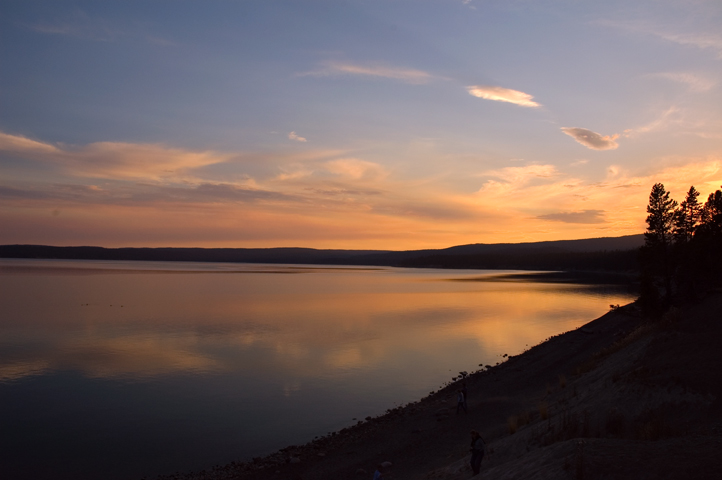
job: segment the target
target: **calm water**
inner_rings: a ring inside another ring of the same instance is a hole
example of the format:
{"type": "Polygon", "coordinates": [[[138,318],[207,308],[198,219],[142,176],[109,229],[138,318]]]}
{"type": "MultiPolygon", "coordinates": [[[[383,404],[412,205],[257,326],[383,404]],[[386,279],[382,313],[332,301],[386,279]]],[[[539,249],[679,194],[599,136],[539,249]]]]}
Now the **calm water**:
{"type": "Polygon", "coordinates": [[[286,445],[301,443],[397,405],[421,398],[459,372],[498,362],[504,353],[515,354],[555,334],[578,327],[608,311],[610,304],[627,303],[633,296],[618,287],[524,282],[485,281],[501,272],[152,262],[0,260],[0,477],[38,479],[128,479],[198,469],[271,452],[286,445]]]}

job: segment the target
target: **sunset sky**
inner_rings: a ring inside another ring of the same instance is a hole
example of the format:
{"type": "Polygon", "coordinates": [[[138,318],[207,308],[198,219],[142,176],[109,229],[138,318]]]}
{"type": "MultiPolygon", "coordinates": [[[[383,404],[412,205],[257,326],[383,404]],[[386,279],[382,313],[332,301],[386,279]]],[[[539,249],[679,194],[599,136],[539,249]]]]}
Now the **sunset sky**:
{"type": "Polygon", "coordinates": [[[678,201],[693,184],[705,197],[722,185],[722,1],[427,0],[49,1],[10,1],[0,4],[0,244],[18,243],[59,245],[249,247],[299,246],[320,248],[387,249],[440,248],[459,244],[537,241],[626,235],[644,232],[648,193],[655,182],[663,182],[678,201]]]}

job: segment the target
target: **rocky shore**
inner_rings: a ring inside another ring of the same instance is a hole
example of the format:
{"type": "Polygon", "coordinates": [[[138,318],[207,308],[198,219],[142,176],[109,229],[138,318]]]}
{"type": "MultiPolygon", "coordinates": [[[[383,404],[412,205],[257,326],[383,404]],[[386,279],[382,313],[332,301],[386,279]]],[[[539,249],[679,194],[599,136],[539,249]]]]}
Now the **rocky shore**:
{"type": "Polygon", "coordinates": [[[469,430],[478,429],[488,444],[479,479],[562,479],[672,478],[722,479],[722,292],[711,292],[696,304],[668,312],[665,317],[653,322],[643,319],[634,304],[612,309],[609,313],[573,331],[558,335],[494,367],[484,367],[463,379],[468,388],[468,414],[455,414],[456,391],[460,386],[460,379],[414,403],[389,410],[382,416],[360,420],[358,424],[299,446],[290,446],[268,456],[198,472],[160,476],[157,480],[286,479],[371,479],[376,465],[386,461],[386,479],[429,479],[450,480],[470,478],[469,455],[469,430]]]}

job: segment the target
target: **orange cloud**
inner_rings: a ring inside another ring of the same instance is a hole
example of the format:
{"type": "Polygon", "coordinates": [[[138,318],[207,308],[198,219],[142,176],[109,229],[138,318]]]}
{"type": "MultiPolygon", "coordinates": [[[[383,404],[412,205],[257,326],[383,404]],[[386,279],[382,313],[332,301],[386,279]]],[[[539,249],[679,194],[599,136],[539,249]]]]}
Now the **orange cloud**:
{"type": "Polygon", "coordinates": [[[138,144],[115,142],[99,142],[79,147],[73,147],[62,145],[54,145],[0,132],[0,152],[8,152],[23,157],[59,166],[77,176],[116,179],[130,179],[157,180],[182,177],[194,169],[228,161],[232,155],[209,151],[189,151],[156,144],[138,144]]]}
{"type": "Polygon", "coordinates": [[[344,151],[293,149],[257,154],[234,152],[192,151],[156,145],[99,142],[85,146],[55,145],[4,133],[0,137],[0,150],[37,165],[59,166],[65,175],[52,177],[3,175],[0,191],[0,243],[89,244],[112,246],[304,246],[324,248],[357,248],[402,249],[444,247],[462,243],[535,241],[642,233],[644,229],[645,208],[651,185],[660,181],[681,197],[693,183],[704,195],[721,186],[720,156],[658,159],[647,171],[633,171],[618,165],[606,165],[606,178],[590,180],[579,166],[533,163],[481,171],[445,169],[422,175],[398,162],[392,169],[378,161],[357,158],[344,151]]]}
{"type": "Polygon", "coordinates": [[[379,164],[361,160],[350,158],[348,159],[340,159],[327,162],[325,166],[329,172],[356,180],[379,180],[388,176],[388,172],[379,164]]]}

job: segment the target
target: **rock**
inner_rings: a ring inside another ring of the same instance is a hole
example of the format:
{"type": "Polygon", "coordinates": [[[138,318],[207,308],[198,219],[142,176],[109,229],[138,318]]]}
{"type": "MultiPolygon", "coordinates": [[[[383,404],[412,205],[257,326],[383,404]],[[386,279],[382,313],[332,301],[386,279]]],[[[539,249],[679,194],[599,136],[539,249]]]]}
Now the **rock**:
{"type": "Polygon", "coordinates": [[[384,468],[389,468],[393,466],[392,462],[388,461],[385,461],[381,463],[381,466],[384,468]]]}
{"type": "Polygon", "coordinates": [[[291,462],[289,463],[300,463],[301,461],[302,460],[298,457],[290,457],[289,461],[291,462]]]}
{"type": "Polygon", "coordinates": [[[366,469],[360,468],[356,470],[356,474],[359,475],[363,475],[367,474],[367,471],[365,470],[366,469]]]}

